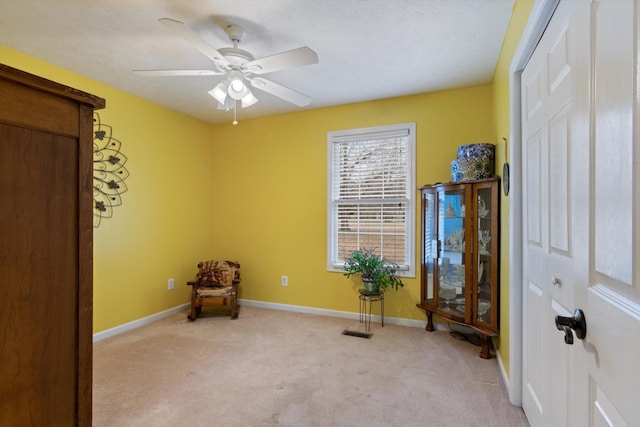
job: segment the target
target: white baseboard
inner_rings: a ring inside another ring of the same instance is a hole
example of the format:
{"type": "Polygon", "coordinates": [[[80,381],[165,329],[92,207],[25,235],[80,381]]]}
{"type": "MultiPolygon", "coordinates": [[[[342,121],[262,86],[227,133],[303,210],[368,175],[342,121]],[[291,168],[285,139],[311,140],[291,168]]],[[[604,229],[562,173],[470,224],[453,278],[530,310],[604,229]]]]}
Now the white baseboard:
{"type": "Polygon", "coordinates": [[[189,302],[164,311],[130,322],[118,326],[98,333],[93,334],[93,343],[119,334],[139,327],[160,319],[182,311],[191,306],[189,302]]]}
{"type": "Polygon", "coordinates": [[[510,382],[501,359],[500,354],[497,350],[495,354],[497,361],[500,375],[504,386],[508,396],[510,396],[510,382]]]}
{"type": "MultiPolygon", "coordinates": [[[[244,305],[254,307],[294,312],[332,317],[352,319],[359,320],[359,313],[350,312],[315,308],[311,307],[285,304],[266,302],[253,300],[239,299],[240,305],[244,305]]],[[[385,323],[403,326],[424,328],[426,324],[426,320],[422,321],[418,320],[385,316],[385,323]]],[[[375,322],[381,322],[380,315],[372,315],[371,320],[375,322]]]]}
{"type": "MultiPolygon", "coordinates": [[[[316,308],[310,307],[243,299],[239,299],[239,304],[254,307],[318,315],[324,316],[359,320],[359,313],[316,308]]],[[[187,309],[190,305],[190,302],[176,307],[106,330],[93,334],[93,341],[94,343],[139,327],[187,309]]],[[[385,323],[402,326],[424,328],[426,324],[426,320],[419,320],[385,316],[385,323]]],[[[446,323],[434,322],[434,327],[438,330],[448,330],[446,323]]],[[[372,315],[371,320],[375,322],[381,322],[380,315],[372,315]]]]}

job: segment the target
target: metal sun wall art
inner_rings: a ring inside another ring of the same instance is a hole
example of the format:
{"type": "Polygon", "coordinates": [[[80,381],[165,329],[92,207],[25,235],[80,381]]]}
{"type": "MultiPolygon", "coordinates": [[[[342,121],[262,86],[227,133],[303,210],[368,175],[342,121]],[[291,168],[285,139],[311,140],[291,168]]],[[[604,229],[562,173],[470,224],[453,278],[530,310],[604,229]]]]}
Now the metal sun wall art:
{"type": "Polygon", "coordinates": [[[98,228],[103,218],[112,218],[113,208],[122,204],[121,195],[127,191],[125,181],[129,174],[125,166],[127,158],[121,151],[121,142],[112,137],[112,127],[101,122],[99,114],[94,113],[93,165],[93,226],[98,228]]]}

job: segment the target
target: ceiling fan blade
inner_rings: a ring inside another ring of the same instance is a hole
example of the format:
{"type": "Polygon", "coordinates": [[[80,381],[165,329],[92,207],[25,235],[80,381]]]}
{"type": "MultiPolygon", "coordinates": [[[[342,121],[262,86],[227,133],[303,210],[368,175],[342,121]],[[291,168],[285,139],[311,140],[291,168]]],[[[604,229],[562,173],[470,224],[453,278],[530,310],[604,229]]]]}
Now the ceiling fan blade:
{"type": "Polygon", "coordinates": [[[162,18],[158,20],[175,34],[191,44],[206,56],[212,60],[216,66],[223,70],[228,69],[231,65],[227,59],[214,48],[180,21],[175,20],[168,18],[162,18]]]}
{"type": "Polygon", "coordinates": [[[286,101],[301,107],[303,107],[310,104],[312,100],[311,98],[298,92],[266,79],[257,77],[250,80],[253,87],[280,98],[286,101]]]}
{"type": "Polygon", "coordinates": [[[318,63],[318,57],[315,51],[305,46],[303,47],[276,54],[251,61],[247,63],[247,69],[254,74],[262,74],[301,66],[314,64],[318,63]]]}
{"type": "Polygon", "coordinates": [[[134,73],[141,76],[150,77],[175,76],[207,76],[224,74],[225,73],[213,70],[133,70],[134,73]]]}

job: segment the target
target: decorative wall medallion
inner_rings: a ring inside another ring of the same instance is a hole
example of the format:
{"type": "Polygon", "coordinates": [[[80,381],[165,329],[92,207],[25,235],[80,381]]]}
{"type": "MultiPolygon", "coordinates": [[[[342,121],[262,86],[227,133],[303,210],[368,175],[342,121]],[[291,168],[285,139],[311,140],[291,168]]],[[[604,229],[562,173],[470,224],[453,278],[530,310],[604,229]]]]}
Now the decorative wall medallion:
{"type": "Polygon", "coordinates": [[[124,166],[128,158],[121,151],[121,142],[112,137],[112,130],[111,126],[101,123],[99,113],[94,113],[93,166],[93,197],[94,201],[93,212],[93,227],[99,227],[102,218],[111,218],[113,213],[113,208],[122,204],[121,195],[127,191],[127,187],[124,181],[129,176],[129,172],[124,166]]]}

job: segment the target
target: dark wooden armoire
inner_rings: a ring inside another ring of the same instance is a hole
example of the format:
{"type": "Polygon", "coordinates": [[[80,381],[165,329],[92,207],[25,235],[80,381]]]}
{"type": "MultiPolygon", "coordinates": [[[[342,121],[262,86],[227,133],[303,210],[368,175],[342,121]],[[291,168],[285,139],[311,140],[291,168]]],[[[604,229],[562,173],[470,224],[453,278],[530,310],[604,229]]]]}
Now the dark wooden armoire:
{"type": "Polygon", "coordinates": [[[105,107],[103,99],[0,64],[0,426],[91,426],[92,400],[92,194],[93,110],[105,107]]]}

